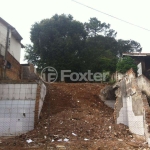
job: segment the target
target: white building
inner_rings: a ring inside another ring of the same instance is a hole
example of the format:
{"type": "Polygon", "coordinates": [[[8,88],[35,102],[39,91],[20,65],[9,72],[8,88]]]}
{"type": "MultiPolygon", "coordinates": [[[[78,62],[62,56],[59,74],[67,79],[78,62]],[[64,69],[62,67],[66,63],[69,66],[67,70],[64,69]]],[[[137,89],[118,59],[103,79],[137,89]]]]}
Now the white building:
{"type": "Polygon", "coordinates": [[[7,40],[8,42],[8,49],[7,49],[12,56],[19,62],[20,62],[20,58],[21,48],[23,48],[25,47],[21,44],[21,40],[23,39],[21,36],[13,26],[12,26],[3,19],[0,16],[0,55],[5,56],[6,46],[7,40]]]}

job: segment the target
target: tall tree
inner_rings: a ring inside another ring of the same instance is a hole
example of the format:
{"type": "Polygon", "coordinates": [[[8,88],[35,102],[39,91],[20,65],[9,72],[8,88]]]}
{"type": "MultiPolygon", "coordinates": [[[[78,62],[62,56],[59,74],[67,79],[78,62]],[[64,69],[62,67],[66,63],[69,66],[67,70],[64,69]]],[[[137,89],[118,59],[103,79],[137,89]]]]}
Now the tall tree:
{"type": "Polygon", "coordinates": [[[84,24],[87,31],[90,37],[91,36],[96,36],[100,34],[105,35],[103,36],[115,37],[117,33],[117,32],[114,31],[116,30],[110,29],[110,24],[106,24],[104,21],[104,23],[100,23],[102,22],[100,21],[95,17],[91,18],[90,18],[89,22],[84,24]]]}
{"type": "Polygon", "coordinates": [[[141,52],[142,51],[142,47],[141,47],[140,43],[137,42],[133,40],[125,40],[119,39],[118,42],[118,48],[117,46],[118,52],[118,57],[121,57],[122,55],[122,53],[126,53],[141,52]]]}
{"type": "MultiPolygon", "coordinates": [[[[40,68],[50,65],[57,68],[58,70],[63,69],[76,69],[75,66],[77,65],[75,65],[78,61],[80,53],[84,44],[85,39],[87,34],[82,23],[72,19],[74,18],[70,15],[55,15],[49,19],[45,19],[38,23],[36,23],[32,26],[31,31],[31,40],[33,43],[33,48],[32,53],[36,56],[33,61],[34,63],[36,60],[37,64],[36,65],[40,68]],[[44,63],[39,63],[39,62],[43,62],[44,63]]],[[[26,55],[26,59],[29,59],[31,51],[31,47],[27,46],[27,52],[30,54],[26,55]]]]}

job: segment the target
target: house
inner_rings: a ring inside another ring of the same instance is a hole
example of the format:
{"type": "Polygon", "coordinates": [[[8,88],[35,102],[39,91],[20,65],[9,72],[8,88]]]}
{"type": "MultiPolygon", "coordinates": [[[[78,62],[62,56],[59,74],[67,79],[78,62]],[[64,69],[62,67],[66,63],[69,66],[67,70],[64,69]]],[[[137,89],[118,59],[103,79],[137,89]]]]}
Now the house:
{"type": "Polygon", "coordinates": [[[36,74],[36,70],[33,65],[34,64],[20,64],[20,60],[21,48],[24,48],[24,46],[21,42],[22,38],[23,39],[16,29],[11,25],[3,19],[0,16],[0,79],[20,80],[24,79],[27,80],[33,80],[38,79],[37,75],[36,74]]]}
{"type": "Polygon", "coordinates": [[[138,65],[138,70],[139,68],[138,72],[141,73],[139,75],[143,74],[144,75],[148,78],[150,79],[150,53],[123,53],[123,57],[128,56],[134,59],[137,65],[138,65]]]}
{"type": "Polygon", "coordinates": [[[5,56],[5,52],[7,51],[19,62],[20,62],[20,58],[21,48],[24,48],[23,44],[21,42],[22,38],[23,39],[16,29],[8,23],[3,19],[0,16],[0,54],[3,56],[5,56]]]}

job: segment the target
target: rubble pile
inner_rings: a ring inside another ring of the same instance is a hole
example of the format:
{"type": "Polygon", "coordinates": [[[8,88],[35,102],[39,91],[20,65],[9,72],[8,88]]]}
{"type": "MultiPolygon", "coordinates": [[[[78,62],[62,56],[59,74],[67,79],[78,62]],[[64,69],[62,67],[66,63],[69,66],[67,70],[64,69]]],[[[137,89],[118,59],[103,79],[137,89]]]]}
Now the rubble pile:
{"type": "Polygon", "coordinates": [[[27,133],[14,138],[6,139],[2,139],[0,144],[0,148],[6,146],[19,146],[28,148],[32,147],[44,149],[46,147],[57,149],[80,150],[88,150],[117,149],[137,149],[142,148],[148,146],[142,141],[137,141],[125,125],[121,124],[116,125],[114,121],[113,114],[113,109],[106,106],[99,96],[101,90],[106,86],[105,84],[89,83],[56,83],[47,85],[47,93],[42,110],[39,121],[34,130],[27,133]]]}

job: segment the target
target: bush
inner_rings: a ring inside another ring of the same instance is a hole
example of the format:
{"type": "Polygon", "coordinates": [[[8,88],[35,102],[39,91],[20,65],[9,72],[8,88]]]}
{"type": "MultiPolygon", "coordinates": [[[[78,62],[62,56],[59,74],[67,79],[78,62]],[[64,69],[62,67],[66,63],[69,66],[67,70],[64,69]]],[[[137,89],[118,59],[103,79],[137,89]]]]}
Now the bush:
{"type": "Polygon", "coordinates": [[[130,57],[125,57],[123,58],[118,61],[116,70],[121,73],[127,73],[125,72],[132,68],[136,74],[137,70],[137,66],[134,60],[135,59],[133,59],[130,57]]]}

